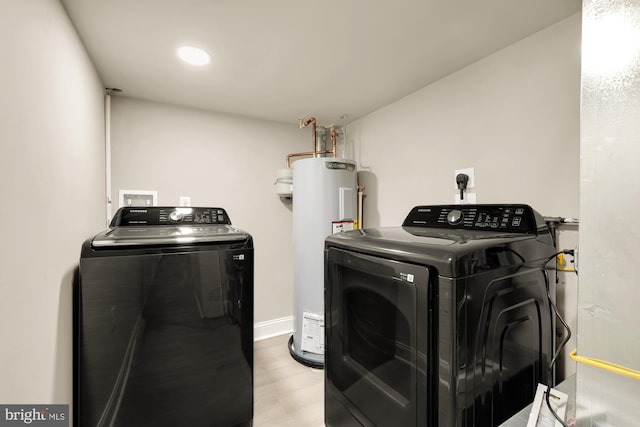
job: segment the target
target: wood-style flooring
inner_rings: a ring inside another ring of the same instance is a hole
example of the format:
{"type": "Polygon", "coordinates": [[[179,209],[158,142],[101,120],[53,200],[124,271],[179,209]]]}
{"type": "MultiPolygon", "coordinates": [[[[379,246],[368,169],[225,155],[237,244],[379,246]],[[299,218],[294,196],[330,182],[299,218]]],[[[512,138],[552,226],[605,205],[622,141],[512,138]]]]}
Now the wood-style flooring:
{"type": "Polygon", "coordinates": [[[290,335],[282,335],[253,343],[254,345],[254,427],[324,427],[324,371],[307,367],[297,362],[291,357],[287,345],[290,335]]]}

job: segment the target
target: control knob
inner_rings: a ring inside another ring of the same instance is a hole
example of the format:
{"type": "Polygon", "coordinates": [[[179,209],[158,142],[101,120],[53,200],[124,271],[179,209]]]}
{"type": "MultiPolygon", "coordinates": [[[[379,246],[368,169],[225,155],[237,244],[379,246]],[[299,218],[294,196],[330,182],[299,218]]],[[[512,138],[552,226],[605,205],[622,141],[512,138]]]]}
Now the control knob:
{"type": "Polygon", "coordinates": [[[457,209],[453,209],[448,213],[447,218],[448,223],[453,225],[457,224],[461,222],[463,218],[463,213],[462,211],[457,209]]]}
{"type": "Polygon", "coordinates": [[[169,216],[170,220],[174,222],[178,222],[182,220],[184,216],[184,214],[183,213],[178,211],[179,210],[175,210],[171,212],[169,216]]]}

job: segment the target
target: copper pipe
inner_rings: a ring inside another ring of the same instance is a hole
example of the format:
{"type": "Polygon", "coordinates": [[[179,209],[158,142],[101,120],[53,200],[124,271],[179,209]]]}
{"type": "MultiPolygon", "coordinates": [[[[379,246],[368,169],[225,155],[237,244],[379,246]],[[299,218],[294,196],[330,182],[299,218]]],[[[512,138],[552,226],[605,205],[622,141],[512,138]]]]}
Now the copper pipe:
{"type": "Polygon", "coordinates": [[[316,118],[314,117],[310,117],[303,125],[302,123],[302,119],[298,119],[300,120],[300,128],[303,128],[307,126],[311,123],[316,123],[316,118]]]}
{"type": "Polygon", "coordinates": [[[299,119],[299,125],[300,129],[304,128],[310,124],[312,124],[312,130],[313,146],[313,150],[312,154],[314,158],[317,157],[318,151],[317,153],[316,142],[316,118],[314,117],[310,117],[303,125],[302,119],[299,119]]]}
{"type": "Polygon", "coordinates": [[[300,153],[293,153],[289,154],[286,156],[286,160],[287,168],[290,168],[291,166],[291,158],[294,157],[307,156],[314,155],[314,152],[302,152],[300,153]]]}
{"type": "Polygon", "coordinates": [[[315,117],[312,117],[303,123],[302,119],[299,119],[299,128],[302,129],[312,123],[313,151],[309,152],[291,153],[286,156],[286,163],[288,168],[292,167],[291,166],[291,159],[294,157],[309,156],[313,156],[315,159],[318,155],[325,154],[331,154],[335,159],[337,156],[337,136],[338,132],[336,130],[332,125],[331,130],[332,150],[324,150],[318,151],[316,137],[317,139],[317,126],[315,117]]]}
{"type": "Polygon", "coordinates": [[[306,156],[316,155],[323,154],[334,154],[336,153],[332,150],[321,150],[323,151],[306,152],[296,153],[292,153],[287,155],[286,158],[287,167],[292,167],[290,166],[291,162],[291,158],[295,157],[306,156]]]}
{"type": "Polygon", "coordinates": [[[333,126],[332,125],[331,129],[332,151],[333,157],[336,158],[337,148],[337,132],[333,126]]]}

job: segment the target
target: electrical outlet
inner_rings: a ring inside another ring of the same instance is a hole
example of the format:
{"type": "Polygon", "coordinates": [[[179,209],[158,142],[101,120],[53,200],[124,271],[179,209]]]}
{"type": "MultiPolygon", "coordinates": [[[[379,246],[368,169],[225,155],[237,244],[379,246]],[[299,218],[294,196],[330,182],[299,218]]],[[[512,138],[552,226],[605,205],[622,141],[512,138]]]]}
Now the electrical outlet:
{"type": "Polygon", "coordinates": [[[553,388],[549,389],[546,385],[538,384],[535,396],[531,408],[527,423],[527,427],[531,427],[550,426],[561,427],[561,426],[547,406],[550,405],[553,410],[560,418],[564,420],[568,403],[568,395],[553,388]],[[549,394],[549,404],[547,404],[546,396],[547,390],[549,394]]]}
{"type": "Polygon", "coordinates": [[[455,170],[454,175],[453,184],[454,182],[454,188],[457,189],[456,180],[457,175],[462,173],[468,175],[469,179],[467,183],[467,189],[470,189],[475,188],[475,168],[467,168],[465,169],[455,170]]]}
{"type": "Polygon", "coordinates": [[[179,206],[182,207],[187,207],[191,206],[191,198],[188,196],[180,196],[179,199],[179,206]]]}

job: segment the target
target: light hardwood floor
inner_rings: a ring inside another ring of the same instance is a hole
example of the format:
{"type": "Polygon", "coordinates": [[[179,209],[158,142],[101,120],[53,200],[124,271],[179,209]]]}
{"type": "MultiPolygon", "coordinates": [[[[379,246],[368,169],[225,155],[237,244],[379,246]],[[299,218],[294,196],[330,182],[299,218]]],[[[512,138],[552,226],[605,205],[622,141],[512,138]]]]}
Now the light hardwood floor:
{"type": "Polygon", "coordinates": [[[324,427],[324,371],[307,367],[297,362],[291,357],[287,345],[290,335],[282,335],[254,343],[254,427],[324,427]]]}

